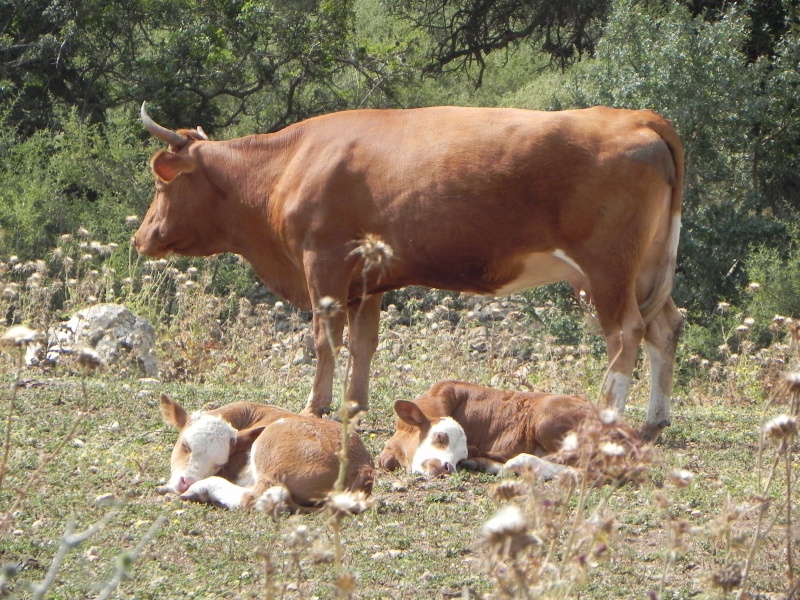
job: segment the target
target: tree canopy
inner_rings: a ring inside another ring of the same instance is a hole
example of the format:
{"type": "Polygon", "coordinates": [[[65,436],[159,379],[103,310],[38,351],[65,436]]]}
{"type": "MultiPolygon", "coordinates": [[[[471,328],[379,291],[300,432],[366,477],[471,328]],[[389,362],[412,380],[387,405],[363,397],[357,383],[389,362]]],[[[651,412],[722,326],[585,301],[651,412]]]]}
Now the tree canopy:
{"type": "Polygon", "coordinates": [[[751,247],[773,247],[783,261],[795,250],[793,234],[800,202],[800,0],[127,0],[0,0],[0,229],[0,252],[34,255],[60,235],[89,223],[105,234],[127,240],[121,216],[143,212],[152,194],[146,162],[155,145],[138,124],[136,110],[147,99],[154,118],[171,128],[201,125],[213,138],[274,130],[324,112],[362,107],[405,107],[448,103],[521,106],[540,110],[599,105],[656,109],[674,122],[684,141],[689,166],[679,273],[679,303],[709,312],[719,299],[742,299],[751,247]]]}

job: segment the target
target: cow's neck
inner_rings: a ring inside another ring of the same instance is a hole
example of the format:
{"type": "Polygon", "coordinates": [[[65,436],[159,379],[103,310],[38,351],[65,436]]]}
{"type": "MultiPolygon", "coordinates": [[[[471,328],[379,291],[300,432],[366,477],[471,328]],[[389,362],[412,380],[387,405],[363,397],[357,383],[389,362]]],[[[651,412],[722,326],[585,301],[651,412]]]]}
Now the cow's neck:
{"type": "Polygon", "coordinates": [[[299,257],[292,255],[283,238],[280,201],[276,196],[275,187],[303,137],[296,132],[290,133],[279,132],[274,134],[262,134],[208,145],[204,153],[204,167],[212,184],[219,190],[224,207],[219,216],[224,233],[221,237],[227,241],[227,246],[223,251],[240,254],[249,262],[261,280],[274,291],[301,308],[309,308],[308,291],[299,257]]]}

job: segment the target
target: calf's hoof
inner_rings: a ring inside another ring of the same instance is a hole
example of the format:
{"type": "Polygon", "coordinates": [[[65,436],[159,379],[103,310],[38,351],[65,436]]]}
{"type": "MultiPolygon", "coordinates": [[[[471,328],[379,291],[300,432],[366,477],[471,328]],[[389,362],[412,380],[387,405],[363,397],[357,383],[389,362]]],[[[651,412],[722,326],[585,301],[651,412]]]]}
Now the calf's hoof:
{"type": "Polygon", "coordinates": [[[179,495],[179,492],[171,485],[168,484],[166,485],[159,486],[155,488],[156,493],[163,495],[174,494],[179,495]]]}
{"type": "Polygon", "coordinates": [[[212,498],[205,480],[202,480],[193,484],[184,492],[180,495],[180,499],[186,501],[191,501],[201,503],[208,503],[212,501],[212,498]]]}

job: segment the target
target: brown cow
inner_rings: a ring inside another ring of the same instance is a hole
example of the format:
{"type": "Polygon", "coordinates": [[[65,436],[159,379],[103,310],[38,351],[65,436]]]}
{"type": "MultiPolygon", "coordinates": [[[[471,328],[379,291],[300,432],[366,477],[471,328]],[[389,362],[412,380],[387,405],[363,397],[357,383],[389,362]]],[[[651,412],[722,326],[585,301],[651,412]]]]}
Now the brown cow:
{"type": "Polygon", "coordinates": [[[678,243],[684,168],[682,145],[670,123],[653,112],[604,108],[551,112],[493,108],[438,107],[403,110],[360,110],[336,113],[299,122],[279,132],[225,141],[209,141],[201,130],[168,130],[152,121],[142,105],[141,117],[148,130],[171,146],[156,153],[150,162],[156,179],[156,196],[133,240],[140,253],[156,257],[172,253],[196,256],[235,251],[247,259],[268,287],[303,309],[315,309],[314,332],[318,363],[313,388],[304,412],[318,416],[330,409],[334,363],[323,319],[328,317],[334,345],[342,345],[344,321],[349,319],[352,367],[348,399],[367,409],[369,365],[377,344],[382,292],[412,284],[473,293],[501,295],[564,279],[594,302],[611,362],[605,389],[607,402],[623,412],[639,345],[644,338],[651,363],[651,391],[644,433],[652,438],[670,422],[670,399],[676,346],[683,320],[670,297],[678,243]],[[394,253],[388,268],[367,270],[358,240],[381,239],[394,253]],[[332,298],[348,309],[325,318],[317,310],[324,298],[332,298]]]}
{"type": "MultiPolygon", "coordinates": [[[[334,421],[301,416],[278,407],[247,402],[237,402],[217,409],[189,414],[179,403],[162,393],[161,412],[165,422],[178,428],[180,432],[171,456],[171,476],[167,485],[158,488],[159,493],[177,493],[184,499],[218,503],[228,508],[249,507],[274,486],[284,486],[289,497],[281,496],[288,506],[294,510],[318,506],[333,489],[339,474],[342,426],[334,421]]],[[[345,478],[345,489],[370,494],[375,474],[372,458],[357,435],[351,434],[348,447],[349,460],[345,478]]]]}
{"type": "MultiPolygon", "coordinates": [[[[562,448],[562,441],[569,432],[582,430],[589,424],[601,422],[600,413],[594,404],[578,396],[507,391],[456,381],[443,381],[435,384],[413,401],[397,400],[393,406],[397,415],[396,431],[378,458],[378,466],[391,471],[401,466],[410,471],[421,440],[425,436],[430,422],[450,416],[461,425],[466,436],[469,454],[468,466],[496,474],[504,467],[534,466],[542,477],[550,478],[565,467],[538,458],[558,453],[562,448]]],[[[640,447],[641,440],[635,431],[621,423],[615,423],[608,438],[623,441],[627,447],[640,447]]]]}

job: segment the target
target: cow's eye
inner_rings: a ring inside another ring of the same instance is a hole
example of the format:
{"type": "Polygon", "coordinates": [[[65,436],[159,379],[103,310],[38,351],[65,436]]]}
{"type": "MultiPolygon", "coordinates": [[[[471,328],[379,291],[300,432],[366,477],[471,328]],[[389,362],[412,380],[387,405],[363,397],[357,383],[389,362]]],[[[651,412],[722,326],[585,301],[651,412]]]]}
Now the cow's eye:
{"type": "Polygon", "coordinates": [[[181,446],[181,450],[186,453],[191,453],[191,450],[189,446],[186,442],[183,442],[181,446]]]}

